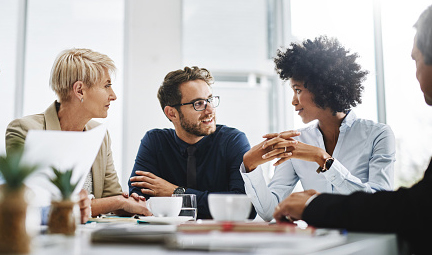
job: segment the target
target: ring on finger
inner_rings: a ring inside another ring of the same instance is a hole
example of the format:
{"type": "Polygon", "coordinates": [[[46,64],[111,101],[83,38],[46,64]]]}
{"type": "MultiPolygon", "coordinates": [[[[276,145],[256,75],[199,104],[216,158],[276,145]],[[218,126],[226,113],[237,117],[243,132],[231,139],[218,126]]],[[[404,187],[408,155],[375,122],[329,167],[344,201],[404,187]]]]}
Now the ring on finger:
{"type": "Polygon", "coordinates": [[[285,147],[284,150],[284,152],[287,152],[287,147],[285,147]]]}

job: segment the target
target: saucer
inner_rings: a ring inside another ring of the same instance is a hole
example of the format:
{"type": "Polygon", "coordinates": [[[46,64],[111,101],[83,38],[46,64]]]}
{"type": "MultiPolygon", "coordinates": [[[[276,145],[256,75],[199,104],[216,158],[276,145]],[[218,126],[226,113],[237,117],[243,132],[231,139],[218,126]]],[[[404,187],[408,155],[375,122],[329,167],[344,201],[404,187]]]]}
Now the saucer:
{"type": "Polygon", "coordinates": [[[188,221],[193,220],[194,218],[189,216],[185,216],[169,217],[165,217],[145,216],[140,216],[138,222],[140,223],[147,222],[153,224],[179,224],[188,221]]]}

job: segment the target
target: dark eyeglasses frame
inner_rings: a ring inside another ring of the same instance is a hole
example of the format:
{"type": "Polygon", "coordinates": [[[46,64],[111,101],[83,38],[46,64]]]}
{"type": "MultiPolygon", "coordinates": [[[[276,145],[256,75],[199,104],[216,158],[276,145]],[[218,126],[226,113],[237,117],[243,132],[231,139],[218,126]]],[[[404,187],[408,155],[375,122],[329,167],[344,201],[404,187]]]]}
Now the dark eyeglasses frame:
{"type": "Polygon", "coordinates": [[[207,107],[208,104],[212,104],[215,97],[216,99],[217,97],[218,103],[217,105],[212,105],[213,108],[219,107],[218,106],[220,102],[220,96],[213,96],[207,99],[201,99],[197,100],[187,103],[178,104],[170,106],[173,107],[182,106],[192,104],[195,111],[204,111],[207,107]],[[195,106],[195,103],[199,101],[204,101],[205,107],[204,105],[204,109],[200,110],[197,110],[195,106]]]}

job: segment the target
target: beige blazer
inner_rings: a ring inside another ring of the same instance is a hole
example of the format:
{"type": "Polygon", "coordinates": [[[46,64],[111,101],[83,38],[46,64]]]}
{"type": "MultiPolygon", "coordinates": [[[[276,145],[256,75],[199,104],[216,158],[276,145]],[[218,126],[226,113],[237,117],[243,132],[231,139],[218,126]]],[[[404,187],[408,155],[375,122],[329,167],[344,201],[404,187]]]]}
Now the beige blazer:
{"type": "MultiPolygon", "coordinates": [[[[121,195],[122,191],[118,178],[117,173],[114,168],[111,146],[111,141],[108,132],[106,133],[100,149],[92,166],[93,186],[93,190],[95,198],[107,197],[117,195],[121,195]]],[[[6,152],[8,152],[16,146],[23,146],[28,130],[61,130],[56,108],[56,102],[55,102],[49,106],[44,113],[26,116],[22,118],[13,120],[8,126],[6,132],[6,152]]],[[[91,120],[85,125],[85,130],[89,130],[99,125],[101,123],[91,120]]]]}

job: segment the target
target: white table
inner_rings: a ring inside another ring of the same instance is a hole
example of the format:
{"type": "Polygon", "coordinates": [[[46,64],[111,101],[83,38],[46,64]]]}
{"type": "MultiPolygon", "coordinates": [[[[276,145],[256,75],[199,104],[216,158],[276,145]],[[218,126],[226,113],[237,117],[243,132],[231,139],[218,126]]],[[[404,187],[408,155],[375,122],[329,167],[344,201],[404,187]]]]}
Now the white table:
{"type": "MultiPolygon", "coordinates": [[[[87,254],[92,255],[124,255],[139,254],[154,255],[189,254],[209,254],[208,251],[192,250],[168,250],[161,245],[153,244],[149,244],[145,245],[141,244],[97,243],[92,243],[90,239],[92,231],[99,229],[105,225],[102,224],[80,226],[75,237],[70,237],[51,235],[41,235],[33,238],[33,243],[32,255],[83,255],[87,254]]],[[[365,254],[369,255],[392,254],[398,254],[396,235],[392,234],[348,233],[344,242],[336,246],[306,254],[333,255],[344,254],[365,254]]],[[[238,251],[233,250],[221,251],[211,251],[210,253],[219,254],[305,254],[296,250],[292,250],[286,247],[275,249],[268,249],[272,247],[264,247],[259,249],[254,249],[247,251],[242,250],[238,251]]]]}

